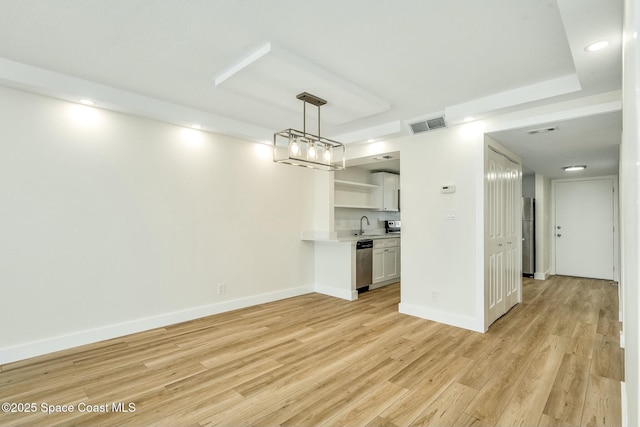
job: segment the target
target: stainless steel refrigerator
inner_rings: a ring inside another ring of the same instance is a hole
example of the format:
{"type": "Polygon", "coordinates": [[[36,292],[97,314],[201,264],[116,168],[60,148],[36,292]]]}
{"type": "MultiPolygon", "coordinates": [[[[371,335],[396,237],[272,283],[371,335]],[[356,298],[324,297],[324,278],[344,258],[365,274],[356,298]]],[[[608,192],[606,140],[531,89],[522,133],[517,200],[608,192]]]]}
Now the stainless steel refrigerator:
{"type": "Polygon", "coordinates": [[[535,199],[533,198],[526,197],[522,199],[522,268],[523,276],[533,277],[535,270],[535,199]]]}

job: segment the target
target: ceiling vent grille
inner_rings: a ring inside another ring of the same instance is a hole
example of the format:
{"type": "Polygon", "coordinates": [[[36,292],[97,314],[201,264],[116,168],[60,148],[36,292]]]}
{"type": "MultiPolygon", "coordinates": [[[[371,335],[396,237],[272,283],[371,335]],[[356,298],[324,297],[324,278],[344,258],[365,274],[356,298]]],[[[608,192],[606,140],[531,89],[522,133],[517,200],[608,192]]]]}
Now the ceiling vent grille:
{"type": "Polygon", "coordinates": [[[409,124],[414,135],[415,134],[425,132],[447,127],[444,117],[440,116],[442,117],[437,117],[412,123],[409,124]]]}
{"type": "Polygon", "coordinates": [[[558,126],[551,126],[553,127],[548,127],[542,128],[526,131],[527,134],[531,135],[545,133],[552,132],[558,130],[558,126]]]}

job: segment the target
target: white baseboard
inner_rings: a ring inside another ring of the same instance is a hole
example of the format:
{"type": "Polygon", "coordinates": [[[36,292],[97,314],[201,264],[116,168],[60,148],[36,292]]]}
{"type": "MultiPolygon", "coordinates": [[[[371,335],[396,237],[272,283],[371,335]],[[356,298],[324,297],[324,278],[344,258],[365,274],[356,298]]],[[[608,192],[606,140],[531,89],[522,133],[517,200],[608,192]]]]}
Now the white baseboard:
{"type": "Polygon", "coordinates": [[[548,279],[550,275],[549,271],[547,271],[543,273],[534,272],[534,279],[537,280],[546,280],[548,279]]]}
{"type": "Polygon", "coordinates": [[[483,322],[471,317],[452,314],[450,313],[434,309],[403,303],[399,303],[399,312],[405,314],[454,326],[474,331],[483,333],[485,332],[483,322]]]}
{"type": "Polygon", "coordinates": [[[65,335],[8,347],[0,348],[0,365],[41,355],[131,334],[225,312],[260,304],[310,293],[314,291],[313,286],[303,286],[294,288],[251,296],[193,308],[115,324],[89,330],[80,331],[65,335]]]}
{"type": "Polygon", "coordinates": [[[338,298],[350,301],[358,300],[358,292],[356,291],[344,290],[336,288],[325,286],[316,285],[313,290],[318,293],[338,298]]]}

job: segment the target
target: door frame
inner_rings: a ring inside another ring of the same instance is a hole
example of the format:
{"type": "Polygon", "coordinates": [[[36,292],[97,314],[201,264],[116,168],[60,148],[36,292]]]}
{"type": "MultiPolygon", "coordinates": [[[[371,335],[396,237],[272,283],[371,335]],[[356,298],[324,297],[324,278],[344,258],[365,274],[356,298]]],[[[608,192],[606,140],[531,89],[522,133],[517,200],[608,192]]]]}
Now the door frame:
{"type": "Polygon", "coordinates": [[[552,243],[550,246],[550,274],[556,275],[556,240],[555,236],[556,224],[556,184],[564,182],[592,181],[597,180],[612,180],[613,184],[613,225],[614,229],[613,236],[613,269],[614,267],[613,281],[619,282],[620,266],[619,248],[620,240],[619,236],[620,232],[619,221],[619,202],[618,175],[608,175],[593,177],[577,178],[555,179],[551,181],[551,216],[549,234],[549,238],[552,243]]]}

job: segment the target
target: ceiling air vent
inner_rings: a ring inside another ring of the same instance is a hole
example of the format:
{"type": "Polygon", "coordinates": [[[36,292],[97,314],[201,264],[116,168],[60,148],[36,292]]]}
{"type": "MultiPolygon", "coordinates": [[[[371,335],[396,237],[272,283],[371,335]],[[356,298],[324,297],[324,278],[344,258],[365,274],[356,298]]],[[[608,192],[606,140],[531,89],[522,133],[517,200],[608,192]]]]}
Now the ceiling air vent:
{"type": "Polygon", "coordinates": [[[414,135],[415,134],[430,131],[446,127],[446,123],[444,117],[435,117],[430,119],[424,120],[409,124],[414,135]]]}
{"type": "Polygon", "coordinates": [[[536,134],[552,132],[558,130],[558,126],[551,126],[553,127],[548,127],[542,128],[526,131],[527,134],[532,135],[536,134]]]}

